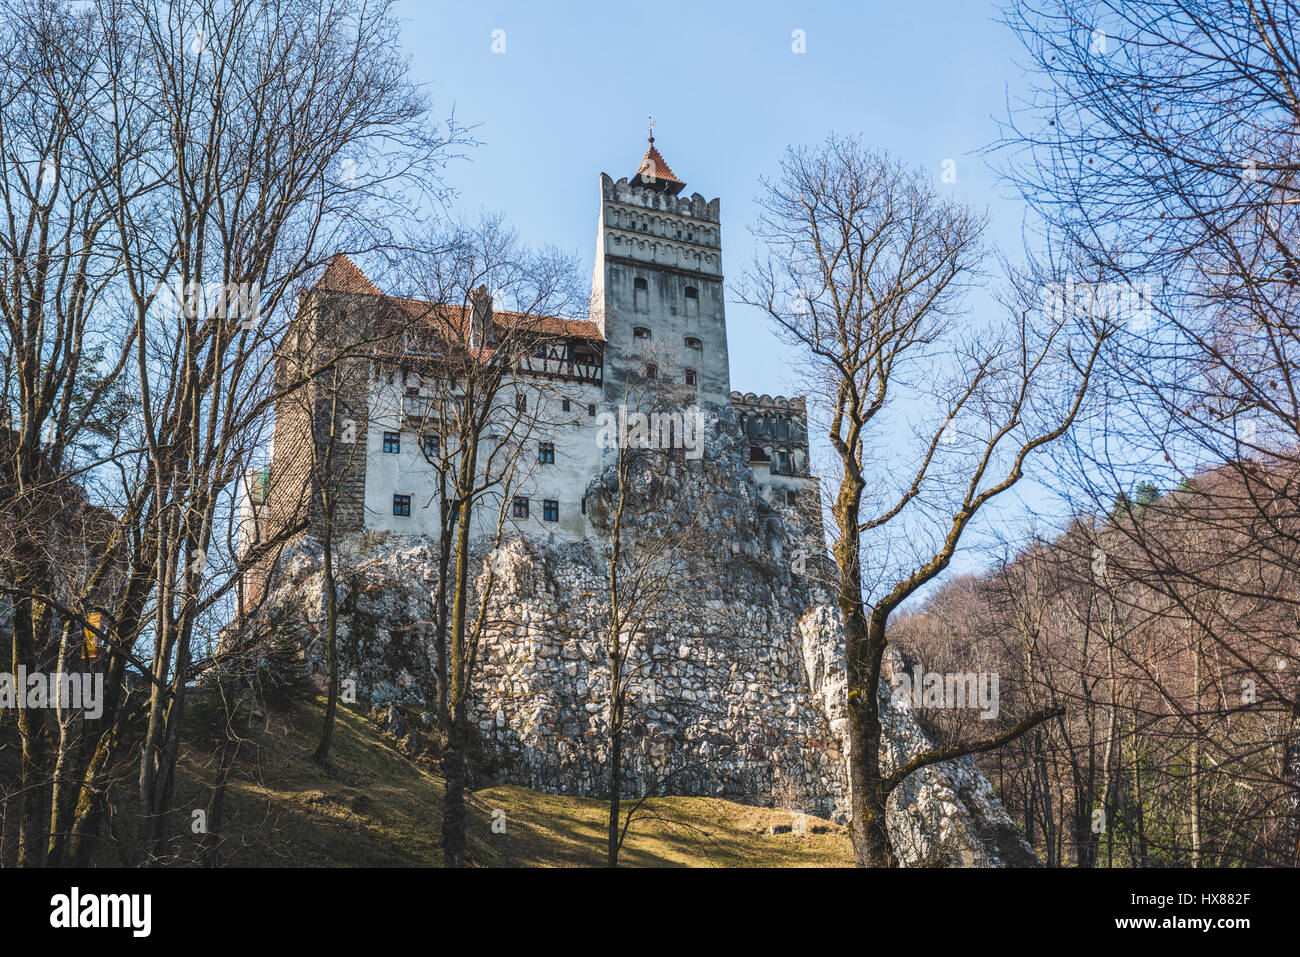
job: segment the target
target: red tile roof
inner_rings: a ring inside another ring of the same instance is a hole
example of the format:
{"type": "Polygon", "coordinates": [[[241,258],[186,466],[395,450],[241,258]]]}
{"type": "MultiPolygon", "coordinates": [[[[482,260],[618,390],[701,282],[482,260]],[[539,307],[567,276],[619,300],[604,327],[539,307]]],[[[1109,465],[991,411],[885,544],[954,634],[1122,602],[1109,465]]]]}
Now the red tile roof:
{"type": "Polygon", "coordinates": [[[382,295],[381,291],[365,276],[346,255],[339,253],[333,256],[324,272],[312,288],[341,292],[374,295],[382,295]]]}
{"type": "MultiPolygon", "coordinates": [[[[463,335],[467,333],[469,309],[463,305],[438,305],[418,300],[388,296],[378,289],[346,255],[339,253],[331,259],[325,271],[311,288],[337,292],[382,296],[385,302],[399,309],[408,319],[427,324],[455,328],[463,335]]],[[[543,335],[576,337],[599,341],[605,341],[597,324],[588,320],[573,319],[551,316],[539,316],[510,311],[494,310],[492,319],[498,326],[533,331],[543,335]]]]}
{"type": "Polygon", "coordinates": [[[657,181],[666,181],[671,184],[675,184],[679,189],[685,186],[685,182],[677,177],[653,144],[652,140],[633,178],[633,182],[653,183],[657,181]]]}
{"type": "MultiPolygon", "coordinates": [[[[603,341],[598,325],[592,321],[549,316],[542,316],[494,309],[492,319],[498,326],[533,331],[546,335],[569,336],[603,341]]],[[[454,327],[464,331],[468,324],[469,307],[462,305],[437,305],[420,300],[385,297],[414,320],[454,327]]]]}

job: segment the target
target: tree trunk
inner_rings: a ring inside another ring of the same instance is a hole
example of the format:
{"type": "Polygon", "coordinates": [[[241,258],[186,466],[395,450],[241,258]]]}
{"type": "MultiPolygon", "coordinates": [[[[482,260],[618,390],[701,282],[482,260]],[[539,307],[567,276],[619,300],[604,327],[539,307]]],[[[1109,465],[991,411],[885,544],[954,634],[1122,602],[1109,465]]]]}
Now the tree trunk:
{"type": "Polygon", "coordinates": [[[323,532],[323,576],[326,593],[326,646],[328,677],[327,701],[324,721],[318,746],[313,755],[313,761],[322,766],[327,764],[337,709],[339,680],[337,653],[337,595],[332,556],[332,509],[327,503],[323,532]]]}
{"type": "Polygon", "coordinates": [[[883,627],[877,635],[874,621],[869,627],[863,615],[860,601],[846,600],[847,596],[842,591],[840,606],[845,623],[849,666],[848,702],[849,766],[852,817],[850,827],[856,865],[860,867],[885,868],[897,866],[886,822],[887,795],[880,763],[881,717],[878,689],[881,660],[883,656],[883,627]]]}
{"type": "Polygon", "coordinates": [[[463,726],[465,718],[461,709],[457,708],[453,713],[444,751],[443,769],[445,780],[445,793],[442,830],[444,867],[460,868],[465,866],[466,841],[466,819],[465,798],[466,782],[463,726]]]}
{"type": "MultiPolygon", "coordinates": [[[[464,867],[466,840],[465,792],[467,785],[465,761],[468,716],[467,703],[470,692],[470,653],[466,643],[472,510],[468,501],[463,499],[458,515],[455,580],[452,609],[449,701],[451,718],[444,761],[445,793],[443,828],[444,867],[464,867]]],[[[477,444],[472,435],[461,467],[460,488],[472,488],[476,472],[477,444]]]]}
{"type": "MultiPolygon", "coordinates": [[[[17,712],[17,722],[21,743],[21,783],[18,852],[17,862],[19,867],[38,867],[42,865],[45,842],[43,838],[43,808],[45,761],[43,710],[20,708],[17,712]]],[[[14,602],[12,648],[12,672],[16,681],[20,668],[35,668],[35,627],[41,613],[30,598],[22,598],[14,602]]],[[[19,587],[26,588],[28,583],[20,580],[19,587]]]]}
{"type": "Polygon", "coordinates": [[[621,799],[621,760],[622,742],[621,707],[616,705],[616,716],[611,733],[611,745],[609,779],[610,801],[608,827],[608,866],[614,868],[618,866],[620,805],[621,799]]]}

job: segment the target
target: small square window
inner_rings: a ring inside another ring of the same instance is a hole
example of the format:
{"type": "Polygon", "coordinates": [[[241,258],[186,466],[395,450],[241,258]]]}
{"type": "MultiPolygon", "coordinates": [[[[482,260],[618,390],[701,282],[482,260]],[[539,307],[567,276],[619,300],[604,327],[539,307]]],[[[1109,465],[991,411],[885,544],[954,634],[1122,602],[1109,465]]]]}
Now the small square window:
{"type": "Polygon", "coordinates": [[[383,434],[383,453],[400,453],[400,432],[393,432],[385,431],[383,434]]]}
{"type": "Polygon", "coordinates": [[[395,494],[393,497],[393,514],[396,516],[410,516],[410,495],[401,495],[395,494]]]}
{"type": "Polygon", "coordinates": [[[538,458],[539,464],[553,464],[555,460],[555,453],[554,444],[550,442],[543,442],[539,444],[539,456],[538,458]]]}
{"type": "Polygon", "coordinates": [[[437,435],[424,435],[421,439],[421,445],[423,453],[430,458],[437,458],[440,454],[440,437],[437,435]]]}
{"type": "Polygon", "coordinates": [[[515,496],[513,500],[513,507],[512,512],[514,518],[529,518],[529,498],[524,496],[515,496]]]}
{"type": "Polygon", "coordinates": [[[559,504],[557,500],[544,500],[543,516],[544,520],[553,522],[558,521],[559,515],[559,504]]]}
{"type": "Polygon", "coordinates": [[[570,400],[566,398],[562,400],[562,411],[567,412],[571,411],[571,404],[570,400]]]}

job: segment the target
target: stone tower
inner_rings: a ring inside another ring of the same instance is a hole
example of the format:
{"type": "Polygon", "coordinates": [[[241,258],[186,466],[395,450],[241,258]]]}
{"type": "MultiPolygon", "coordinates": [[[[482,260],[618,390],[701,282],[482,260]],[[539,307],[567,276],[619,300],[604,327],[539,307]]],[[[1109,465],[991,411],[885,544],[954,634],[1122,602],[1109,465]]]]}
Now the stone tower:
{"type": "Polygon", "coordinates": [[[707,200],[701,195],[681,196],[685,183],[677,177],[654,146],[654,136],[633,178],[614,181],[606,173],[600,175],[601,202],[593,279],[591,315],[607,341],[603,390],[607,402],[619,404],[639,382],[652,378],[682,394],[683,401],[701,400],[724,405],[731,397],[721,261],[719,199],[707,200]]]}

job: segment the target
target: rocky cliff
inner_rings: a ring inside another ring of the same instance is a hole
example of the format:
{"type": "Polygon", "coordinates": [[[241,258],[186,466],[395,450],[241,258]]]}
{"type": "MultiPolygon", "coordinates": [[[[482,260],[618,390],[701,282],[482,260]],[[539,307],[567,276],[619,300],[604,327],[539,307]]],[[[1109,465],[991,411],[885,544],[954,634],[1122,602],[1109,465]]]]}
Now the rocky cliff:
{"type": "MultiPolygon", "coordinates": [[[[700,546],[680,552],[678,586],[651,610],[635,638],[637,669],[625,761],[627,794],[662,793],[714,796],[844,819],[847,812],[842,636],[837,612],[817,578],[826,568],[792,510],[773,508],[761,499],[749,474],[743,437],[729,408],[711,412],[705,458],[697,462],[665,452],[628,482],[627,541],[631,550],[671,532],[700,546]]],[[[608,618],[607,531],[617,485],[611,468],[589,488],[592,540],[578,544],[515,537],[478,557],[495,571],[489,630],[475,684],[475,720],[503,780],[549,791],[600,797],[606,789],[609,670],[600,636],[608,618]]],[[[436,543],[426,538],[366,534],[343,545],[338,558],[342,614],[340,640],[345,671],[369,699],[421,704],[432,699],[432,598],[436,584],[436,543]]],[[[972,761],[963,758],[914,774],[891,800],[889,823],[900,858],[908,865],[996,865],[1033,863],[1032,854],[972,761]]],[[[275,634],[302,644],[310,667],[321,668],[320,631],[324,616],[318,545],[302,539],[283,554],[263,616],[275,634]]],[[[926,746],[924,733],[909,712],[890,703],[886,713],[886,762],[892,766],[926,746]]]]}

